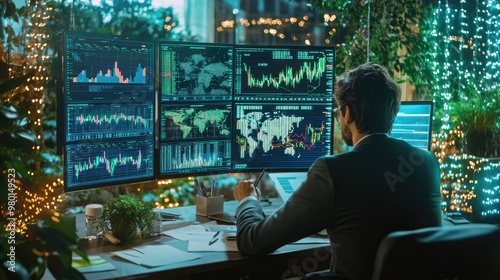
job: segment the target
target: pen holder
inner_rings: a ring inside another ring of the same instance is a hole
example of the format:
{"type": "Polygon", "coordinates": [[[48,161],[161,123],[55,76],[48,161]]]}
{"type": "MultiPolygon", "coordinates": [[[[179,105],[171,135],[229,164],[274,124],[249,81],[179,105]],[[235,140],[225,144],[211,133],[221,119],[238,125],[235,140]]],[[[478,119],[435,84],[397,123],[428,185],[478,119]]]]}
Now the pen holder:
{"type": "Polygon", "coordinates": [[[224,196],[222,195],[210,197],[206,197],[197,195],[195,199],[196,211],[196,215],[207,216],[209,215],[223,213],[224,200],[224,196]]]}

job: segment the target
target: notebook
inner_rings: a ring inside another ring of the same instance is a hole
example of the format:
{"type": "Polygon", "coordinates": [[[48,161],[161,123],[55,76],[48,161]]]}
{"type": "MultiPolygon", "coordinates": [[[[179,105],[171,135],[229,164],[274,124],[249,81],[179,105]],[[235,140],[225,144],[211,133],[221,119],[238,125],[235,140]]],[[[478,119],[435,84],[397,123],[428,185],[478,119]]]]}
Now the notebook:
{"type": "Polygon", "coordinates": [[[268,175],[273,182],[276,190],[283,201],[287,201],[290,196],[301,184],[306,178],[308,172],[283,172],[281,173],[269,173],[268,175]]]}

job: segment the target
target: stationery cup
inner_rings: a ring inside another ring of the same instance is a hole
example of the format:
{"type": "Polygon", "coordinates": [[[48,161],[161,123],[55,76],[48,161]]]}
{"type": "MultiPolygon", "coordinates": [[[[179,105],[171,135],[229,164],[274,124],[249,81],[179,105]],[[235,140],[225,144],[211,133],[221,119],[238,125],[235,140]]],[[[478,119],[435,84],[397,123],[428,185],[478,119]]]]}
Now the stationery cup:
{"type": "Polygon", "coordinates": [[[196,211],[196,215],[207,216],[209,215],[223,213],[224,200],[224,196],[222,195],[210,197],[206,197],[197,195],[195,199],[196,211]]]}

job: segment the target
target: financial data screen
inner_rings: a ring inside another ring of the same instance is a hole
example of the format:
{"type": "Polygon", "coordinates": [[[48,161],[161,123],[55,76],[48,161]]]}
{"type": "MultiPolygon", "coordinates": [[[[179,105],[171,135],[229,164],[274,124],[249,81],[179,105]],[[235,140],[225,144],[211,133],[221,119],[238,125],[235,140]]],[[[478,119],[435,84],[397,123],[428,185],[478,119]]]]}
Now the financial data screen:
{"type": "Polygon", "coordinates": [[[155,42],[121,39],[109,36],[67,32],[64,36],[63,84],[63,116],[65,191],[184,176],[262,170],[306,171],[318,157],[332,154],[332,117],[334,78],[334,49],[308,46],[245,46],[205,43],[159,41],[155,42]]]}
{"type": "Polygon", "coordinates": [[[184,102],[180,103],[168,102],[161,105],[160,112],[160,175],[174,175],[179,174],[218,171],[230,171],[230,166],[231,154],[230,143],[232,127],[232,106],[231,102],[207,102],[203,103],[197,102],[184,102]]]}
{"type": "Polygon", "coordinates": [[[404,140],[412,145],[426,150],[430,150],[432,125],[433,107],[433,103],[424,101],[420,102],[413,102],[410,101],[401,103],[400,109],[393,124],[391,135],[392,137],[404,140]]]}
{"type": "Polygon", "coordinates": [[[233,58],[233,47],[228,45],[164,42],[160,44],[160,52],[159,75],[161,99],[167,101],[175,100],[186,101],[223,100],[232,100],[233,58]]]}
{"type": "Polygon", "coordinates": [[[65,41],[64,69],[65,73],[65,95],[68,102],[88,101],[103,102],[146,102],[152,100],[154,95],[154,43],[140,42],[101,37],[90,37],[90,35],[72,35],[66,34],[65,41]]]}
{"type": "Polygon", "coordinates": [[[233,148],[233,170],[261,169],[265,168],[270,169],[307,170],[317,158],[331,153],[331,120],[332,114],[331,105],[323,103],[285,103],[281,102],[249,103],[238,102],[235,106],[236,113],[233,148]]]}
{"type": "Polygon", "coordinates": [[[159,123],[159,177],[168,177],[189,174],[231,171],[231,140],[233,113],[232,109],[233,91],[233,63],[234,47],[230,45],[201,43],[175,42],[159,42],[159,96],[160,104],[158,109],[159,123]]]}
{"type": "Polygon", "coordinates": [[[64,127],[65,187],[66,191],[89,188],[99,186],[153,179],[155,154],[154,145],[155,81],[155,46],[153,42],[136,41],[84,34],[66,33],[64,37],[64,55],[63,62],[64,84],[64,127]]]}
{"type": "Polygon", "coordinates": [[[237,101],[251,100],[288,101],[313,101],[332,100],[334,83],[334,50],[326,48],[306,47],[253,47],[237,46],[235,50],[235,89],[234,96],[237,101]]]}

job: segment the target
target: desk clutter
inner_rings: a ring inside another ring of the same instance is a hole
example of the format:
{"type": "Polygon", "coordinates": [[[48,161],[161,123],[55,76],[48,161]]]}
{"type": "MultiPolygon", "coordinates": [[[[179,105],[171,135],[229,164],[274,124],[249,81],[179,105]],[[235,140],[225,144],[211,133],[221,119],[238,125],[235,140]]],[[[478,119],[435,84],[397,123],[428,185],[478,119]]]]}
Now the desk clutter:
{"type": "MultiPolygon", "coordinates": [[[[117,250],[110,252],[110,255],[146,268],[151,268],[199,259],[203,257],[202,252],[238,252],[236,241],[236,226],[229,224],[219,224],[215,221],[211,221],[206,223],[194,224],[164,231],[161,234],[177,240],[187,242],[187,250],[181,250],[168,244],[140,245],[125,249],[121,249],[117,246],[117,250]]],[[[90,264],[78,257],[74,257],[72,266],[83,273],[101,272],[111,270],[116,270],[115,266],[111,263],[99,256],[89,256],[90,264]]],[[[328,238],[320,237],[308,237],[297,241],[291,244],[329,244],[328,238]]]]}
{"type": "MultiPolygon", "coordinates": [[[[233,221],[226,221],[225,219],[233,219],[235,210],[238,205],[238,201],[224,201],[219,214],[199,215],[196,205],[169,209],[160,209],[160,231],[158,235],[146,238],[140,238],[131,243],[111,242],[103,235],[96,239],[86,238],[86,215],[77,215],[76,219],[80,240],[79,246],[87,253],[90,263],[75,254],[72,265],[76,269],[84,274],[86,279],[118,279],[125,277],[143,275],[155,275],[156,279],[164,278],[157,275],[167,275],[167,279],[185,279],[176,277],[180,275],[190,275],[194,273],[202,277],[207,273],[217,274],[219,270],[226,268],[230,270],[240,271],[239,268],[248,267],[250,272],[256,273],[252,262],[259,262],[260,258],[256,260],[249,259],[239,254],[236,240],[237,228],[233,221]],[[219,215],[230,217],[222,220],[213,217],[219,215]],[[216,264],[216,266],[205,266],[209,263],[216,264]]],[[[329,248],[329,238],[317,236],[304,238],[277,250],[268,257],[281,266],[280,255],[284,252],[288,257],[290,252],[300,257],[306,249],[311,256],[320,248],[329,248]]],[[[264,209],[271,215],[279,206],[281,199],[277,198],[271,206],[264,209]]],[[[214,197],[210,196],[211,192],[206,192],[205,199],[215,198],[222,195],[214,193],[214,197]]]]}
{"type": "Polygon", "coordinates": [[[171,230],[164,231],[163,234],[182,241],[188,241],[188,252],[210,252],[233,251],[238,251],[238,249],[235,241],[232,237],[236,236],[236,226],[228,225],[218,225],[213,220],[212,222],[208,222],[201,225],[191,225],[171,230]]]}
{"type": "MultiPolygon", "coordinates": [[[[236,226],[220,225],[213,221],[202,224],[185,226],[180,228],[169,230],[162,232],[163,235],[169,236],[175,239],[188,242],[188,248],[187,252],[166,244],[145,245],[135,246],[127,249],[112,251],[111,255],[144,267],[150,268],[198,259],[202,256],[192,252],[217,252],[238,251],[235,238],[236,232],[236,226]]],[[[83,273],[108,271],[117,269],[112,264],[108,262],[100,256],[89,256],[90,264],[80,257],[74,256],[72,266],[83,273]]],[[[107,240],[113,244],[119,244],[107,240]]]]}

